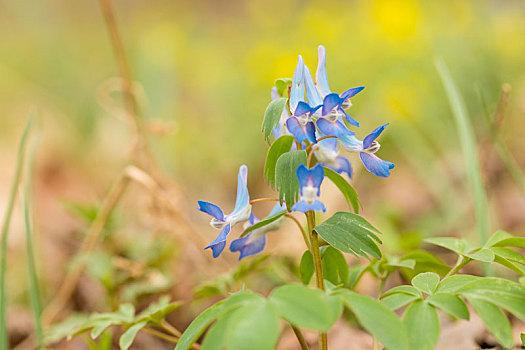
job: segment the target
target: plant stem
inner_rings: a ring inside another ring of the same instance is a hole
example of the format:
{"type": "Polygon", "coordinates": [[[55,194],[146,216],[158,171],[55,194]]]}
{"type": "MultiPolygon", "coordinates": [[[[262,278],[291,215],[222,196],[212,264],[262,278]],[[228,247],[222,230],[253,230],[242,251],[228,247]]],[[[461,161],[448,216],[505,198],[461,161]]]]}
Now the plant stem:
{"type": "Polygon", "coordinates": [[[158,331],[154,329],[146,327],[145,327],[141,329],[159,338],[170,342],[175,344],[178,342],[178,338],[174,337],[158,331]]]}
{"type": "Polygon", "coordinates": [[[308,350],[309,348],[300,329],[290,324],[290,325],[296,336],[300,344],[302,350],[308,350]]]}
{"type": "Polygon", "coordinates": [[[309,250],[311,250],[311,245],[310,241],[309,236],[304,229],[300,222],[292,215],[288,213],[286,213],[285,216],[295,222],[295,223],[298,227],[300,231],[303,236],[303,238],[308,249],[309,250]]]}
{"type": "MultiPolygon", "coordinates": [[[[306,214],[308,226],[308,230],[310,234],[311,247],[311,251],[314,259],[315,270],[316,274],[316,283],[318,289],[324,290],[324,281],[322,267],[322,263],[320,255],[318,238],[318,234],[314,231],[315,225],[315,211],[307,211],[306,214]]],[[[328,350],[327,341],[327,332],[319,332],[319,350],[328,350]]]]}
{"type": "Polygon", "coordinates": [[[259,198],[250,201],[249,204],[253,204],[263,202],[277,202],[280,200],[276,198],[259,198]]]}
{"type": "Polygon", "coordinates": [[[465,258],[464,256],[460,255],[459,255],[456,263],[454,267],[448,272],[444,278],[446,278],[455,274],[463,267],[473,259],[469,258],[465,258]]]}
{"type": "Polygon", "coordinates": [[[2,227],[1,248],[0,273],[0,348],[8,349],[7,318],[7,308],[6,285],[7,263],[8,236],[11,218],[18,189],[23,166],[27,140],[33,123],[33,118],[30,116],[19,143],[15,173],[12,184],[2,227]]]}

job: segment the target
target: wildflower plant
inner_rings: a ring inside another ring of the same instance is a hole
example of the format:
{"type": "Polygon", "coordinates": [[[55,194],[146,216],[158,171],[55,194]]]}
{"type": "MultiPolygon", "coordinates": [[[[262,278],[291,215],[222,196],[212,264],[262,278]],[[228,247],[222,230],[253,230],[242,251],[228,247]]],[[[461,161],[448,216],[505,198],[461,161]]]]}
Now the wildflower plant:
{"type": "Polygon", "coordinates": [[[525,259],[517,249],[525,248],[525,238],[498,231],[481,244],[448,237],[427,239],[426,243],[448,249],[457,255],[455,266],[449,266],[427,251],[411,251],[403,256],[384,256],[381,251],[381,232],[358,213],[360,206],[357,193],[351,184],[354,170],[345,152],[357,153],[366,170],[378,178],[389,178],[395,165],[376,156],[380,146],[378,140],[388,124],[380,125],[360,139],[355,134],[361,124],[349,113],[353,98],[365,89],[360,85],[335,94],[329,87],[326,68],[326,49],[320,45],[316,81],[300,55],[292,78],[278,79],[271,91],[271,101],[264,114],[262,132],[269,145],[264,170],[265,180],[279,194],[272,198],[251,199],[248,187],[248,168],[244,164],[239,167],[235,203],[220,206],[206,201],[198,201],[197,209],[211,217],[210,224],[219,233],[204,249],[210,249],[213,257],[218,259],[228,251],[239,255],[239,261],[254,256],[264,251],[270,232],[278,231],[284,220],[289,219],[296,223],[305,244],[305,250],[298,264],[297,283],[284,283],[276,287],[266,297],[246,289],[233,290],[233,282],[255,269],[265,258],[251,258],[254,264],[236,267],[233,277],[220,275],[217,288],[211,280],[200,289],[200,294],[212,296],[209,291],[219,290],[230,295],[200,313],[182,333],[175,329],[164,318],[181,304],[163,299],[137,315],[131,305],[125,304],[113,313],[93,314],[88,320],[73,328],[69,336],[90,331],[92,339],[101,336],[111,326],[120,326],[126,329],[119,340],[122,350],[130,347],[140,329],[175,344],[175,349],[275,349],[282,330],[290,326],[302,350],[310,348],[303,335],[303,330],[318,331],[318,349],[328,350],[327,333],[341,317],[345,307],[363,329],[372,334],[375,350],[380,345],[389,350],[430,350],[436,347],[440,333],[439,311],[458,319],[469,319],[471,312],[475,311],[501,345],[510,349],[516,342],[506,312],[525,322],[525,259]],[[473,262],[498,264],[522,276],[519,284],[507,279],[460,274],[460,269],[473,262]],[[352,211],[340,211],[325,219],[327,206],[323,201],[321,186],[326,179],[334,183],[352,211]],[[379,280],[376,298],[357,293],[356,288],[366,273],[379,280]],[[251,210],[261,202],[275,202],[273,209],[261,220],[251,210]],[[386,281],[396,271],[410,284],[396,286],[385,291],[386,281]],[[365,258],[366,264],[348,265],[345,253],[365,258]],[[238,227],[242,227],[239,237],[231,238],[238,227]],[[234,206],[228,215],[223,208],[234,206]],[[196,344],[204,333],[202,344],[196,344]],[[309,288],[313,279],[316,288],[309,288]]]}

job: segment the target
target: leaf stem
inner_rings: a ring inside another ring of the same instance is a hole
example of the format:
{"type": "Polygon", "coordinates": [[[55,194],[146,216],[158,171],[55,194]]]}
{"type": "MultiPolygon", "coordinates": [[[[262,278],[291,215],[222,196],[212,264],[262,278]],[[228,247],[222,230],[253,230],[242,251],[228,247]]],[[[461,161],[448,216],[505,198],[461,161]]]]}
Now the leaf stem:
{"type": "Polygon", "coordinates": [[[463,255],[459,255],[456,263],[454,267],[448,272],[444,278],[446,278],[455,274],[463,267],[473,259],[469,258],[465,258],[463,255]]]}
{"type": "Polygon", "coordinates": [[[164,333],[148,327],[145,327],[141,329],[159,338],[170,342],[175,344],[177,343],[179,339],[177,338],[164,333]]]}
{"type": "Polygon", "coordinates": [[[308,344],[307,344],[303,335],[299,328],[296,327],[291,324],[290,325],[296,336],[300,344],[302,350],[309,350],[308,344]]]}
{"type": "Polygon", "coordinates": [[[336,136],[331,135],[327,135],[322,137],[317,140],[317,143],[311,143],[311,144],[307,146],[305,150],[308,152],[310,148],[311,148],[318,143],[318,142],[328,138],[336,138],[336,136]]]}
{"type": "MultiPolygon", "coordinates": [[[[311,250],[314,260],[315,269],[316,275],[316,283],[318,289],[324,290],[324,282],[322,266],[322,261],[320,256],[318,236],[317,232],[314,231],[315,225],[315,212],[310,210],[306,212],[307,221],[308,225],[308,231],[310,234],[311,246],[311,250]]],[[[319,350],[328,350],[327,341],[327,332],[319,332],[319,350]]]]}
{"type": "Polygon", "coordinates": [[[311,250],[311,245],[309,237],[307,233],[304,229],[300,222],[299,222],[297,218],[296,218],[292,215],[290,213],[286,213],[285,216],[286,217],[292,220],[298,227],[302,234],[306,245],[309,250],[311,250]]]}
{"type": "Polygon", "coordinates": [[[263,202],[267,202],[271,201],[273,202],[277,202],[280,200],[276,198],[259,198],[257,199],[252,200],[248,203],[253,204],[263,202]]]}

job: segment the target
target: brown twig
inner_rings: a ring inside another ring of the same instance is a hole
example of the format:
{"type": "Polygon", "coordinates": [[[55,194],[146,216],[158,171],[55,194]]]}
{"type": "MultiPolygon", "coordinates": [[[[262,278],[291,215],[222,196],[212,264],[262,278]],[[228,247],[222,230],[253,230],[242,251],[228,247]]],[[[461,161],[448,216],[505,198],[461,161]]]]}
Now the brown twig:
{"type": "Polygon", "coordinates": [[[278,202],[279,200],[280,199],[272,198],[259,198],[257,199],[252,200],[248,203],[253,204],[263,202],[269,202],[267,201],[278,202]]]}
{"type": "Polygon", "coordinates": [[[310,148],[311,148],[319,142],[325,139],[332,138],[336,138],[336,136],[331,135],[327,135],[322,137],[317,140],[317,143],[312,143],[305,148],[306,151],[308,152],[310,148]]]}

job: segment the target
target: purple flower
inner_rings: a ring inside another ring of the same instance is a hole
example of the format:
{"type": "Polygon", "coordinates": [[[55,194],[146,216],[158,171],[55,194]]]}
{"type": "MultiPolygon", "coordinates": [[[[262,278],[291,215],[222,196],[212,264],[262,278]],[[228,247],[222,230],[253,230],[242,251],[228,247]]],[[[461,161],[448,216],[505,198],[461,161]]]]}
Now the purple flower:
{"type": "Polygon", "coordinates": [[[305,165],[301,164],[296,171],[300,186],[300,199],[292,208],[293,211],[297,211],[305,213],[310,210],[317,211],[326,211],[325,205],[319,201],[320,189],[321,184],[324,178],[324,168],[319,164],[309,170],[305,165]]]}
{"type": "Polygon", "coordinates": [[[353,173],[350,161],[345,157],[339,155],[338,146],[339,142],[337,138],[329,138],[321,140],[317,144],[315,151],[315,155],[320,164],[333,170],[339,173],[346,172],[349,178],[352,178],[352,173],[353,173]]]}
{"type": "Polygon", "coordinates": [[[221,231],[215,240],[203,249],[211,248],[213,253],[213,257],[217,258],[225,248],[227,236],[230,232],[233,225],[248,220],[251,213],[251,208],[247,184],[247,177],[248,169],[246,165],[242,165],[239,170],[238,177],[237,195],[234,209],[229,215],[224,215],[223,211],[217,205],[203,201],[198,201],[199,206],[197,209],[212,216],[210,223],[211,226],[221,231]]]}
{"type": "MultiPolygon", "coordinates": [[[[245,236],[234,240],[231,243],[229,249],[233,252],[239,251],[240,253],[239,260],[259,253],[263,250],[266,244],[266,233],[279,229],[284,218],[280,218],[270,224],[254,230],[245,236]]],[[[252,213],[247,223],[245,223],[245,229],[261,221],[252,213]]],[[[283,210],[287,210],[285,206],[281,206],[278,202],[274,207],[267,217],[269,217],[283,210]]]]}

